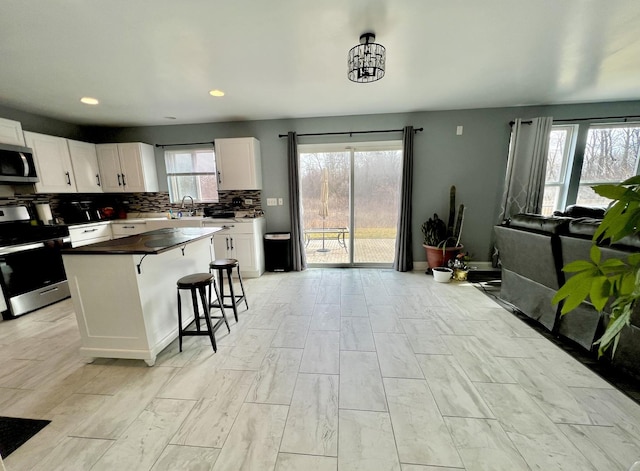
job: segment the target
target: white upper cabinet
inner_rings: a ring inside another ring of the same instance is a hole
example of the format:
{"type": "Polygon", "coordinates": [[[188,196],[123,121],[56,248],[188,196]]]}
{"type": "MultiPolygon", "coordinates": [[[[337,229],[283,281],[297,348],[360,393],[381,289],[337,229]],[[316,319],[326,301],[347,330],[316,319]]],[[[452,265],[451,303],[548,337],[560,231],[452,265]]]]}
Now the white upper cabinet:
{"type": "Polygon", "coordinates": [[[219,190],[249,190],[262,189],[262,179],[260,145],[258,140],[251,137],[245,138],[233,138],[215,139],[215,155],[218,174],[218,186],[219,190]]]}
{"type": "Polygon", "coordinates": [[[39,182],[35,183],[36,193],[72,193],[76,192],[76,187],[67,140],[63,138],[35,133],[29,132],[24,132],[27,147],[32,148],[38,178],[39,182]]]}
{"type": "Polygon", "coordinates": [[[102,188],[95,144],[72,140],[67,140],[77,189],[78,193],[103,193],[102,188]]]}
{"type": "Polygon", "coordinates": [[[21,123],[17,121],[7,120],[9,119],[0,118],[0,143],[16,145],[20,146],[24,146],[25,144],[21,123]]]}
{"type": "Polygon", "coordinates": [[[121,143],[117,144],[97,144],[96,148],[103,192],[158,192],[158,184],[154,151],[152,146],[144,143],[121,143]]]}

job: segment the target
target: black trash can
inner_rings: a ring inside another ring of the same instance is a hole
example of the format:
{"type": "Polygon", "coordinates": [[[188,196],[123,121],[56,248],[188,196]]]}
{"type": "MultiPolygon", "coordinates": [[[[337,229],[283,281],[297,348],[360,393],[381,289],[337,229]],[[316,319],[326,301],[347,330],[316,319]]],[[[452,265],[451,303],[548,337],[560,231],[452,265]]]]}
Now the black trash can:
{"type": "Polygon", "coordinates": [[[266,233],[264,237],[265,263],[265,267],[267,271],[275,272],[278,271],[291,271],[292,262],[291,259],[291,234],[288,232],[273,232],[271,233],[266,233]]]}

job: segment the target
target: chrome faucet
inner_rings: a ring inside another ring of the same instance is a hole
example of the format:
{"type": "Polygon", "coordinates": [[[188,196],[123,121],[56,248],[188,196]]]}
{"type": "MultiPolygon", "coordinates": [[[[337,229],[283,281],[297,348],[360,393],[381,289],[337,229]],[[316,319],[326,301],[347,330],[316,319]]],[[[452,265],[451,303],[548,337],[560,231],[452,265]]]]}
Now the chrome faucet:
{"type": "Polygon", "coordinates": [[[185,195],[182,199],[181,205],[181,209],[185,209],[185,199],[187,198],[191,199],[191,210],[188,211],[188,216],[192,216],[195,215],[194,199],[189,195],[185,195]]]}

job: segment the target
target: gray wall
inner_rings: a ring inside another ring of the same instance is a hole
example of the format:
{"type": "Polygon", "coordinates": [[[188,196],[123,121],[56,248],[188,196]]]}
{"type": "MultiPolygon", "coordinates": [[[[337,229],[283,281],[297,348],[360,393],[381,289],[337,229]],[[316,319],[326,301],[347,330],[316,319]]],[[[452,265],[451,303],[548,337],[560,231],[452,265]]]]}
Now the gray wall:
{"type": "Polygon", "coordinates": [[[6,107],[0,105],[0,117],[20,122],[22,126],[23,131],[28,131],[79,140],[86,139],[85,131],[81,126],[54,119],[6,107]]]}
{"type": "MultiPolygon", "coordinates": [[[[390,129],[400,129],[406,125],[425,128],[415,138],[413,213],[414,260],[425,260],[420,229],[421,223],[436,211],[443,218],[448,210],[448,190],[451,184],[457,186],[457,202],[467,206],[462,240],[476,261],[490,261],[492,242],[492,226],[496,223],[506,164],[510,131],[509,121],[519,117],[552,116],[556,119],[640,115],[640,101],[626,102],[441,111],[283,120],[273,120],[127,128],[85,128],[80,130],[86,140],[98,143],[140,141],[152,144],[184,143],[212,141],[216,138],[254,136],[261,141],[263,177],[263,203],[269,231],[289,231],[286,140],[277,137],[289,131],[304,133],[390,129]],[[285,197],[285,206],[268,207],[264,200],[269,197],[285,197]],[[464,126],[463,136],[456,136],[457,125],[464,126]]],[[[167,191],[162,148],[156,148],[156,154],[161,190],[167,191]]],[[[300,138],[300,143],[312,143],[331,140],[346,142],[349,136],[325,138],[300,138]]],[[[388,139],[396,135],[383,134],[379,135],[367,135],[367,139],[388,139]]],[[[362,136],[354,136],[351,141],[363,140],[362,136]]]]}

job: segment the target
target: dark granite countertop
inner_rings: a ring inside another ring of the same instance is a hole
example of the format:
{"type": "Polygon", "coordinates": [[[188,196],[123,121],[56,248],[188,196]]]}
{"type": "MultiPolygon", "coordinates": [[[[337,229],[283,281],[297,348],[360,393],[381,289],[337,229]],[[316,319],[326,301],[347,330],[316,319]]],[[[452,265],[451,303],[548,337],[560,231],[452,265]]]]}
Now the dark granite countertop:
{"type": "Polygon", "coordinates": [[[158,254],[210,236],[222,229],[221,227],[209,227],[203,228],[181,227],[179,228],[165,228],[112,240],[74,248],[62,249],[63,254],[81,255],[98,254],[102,255],[145,254],[158,254]]]}

